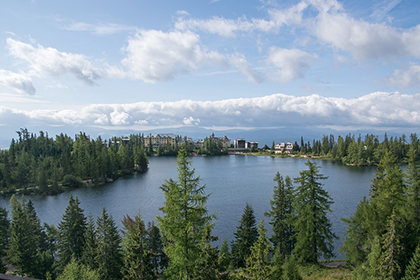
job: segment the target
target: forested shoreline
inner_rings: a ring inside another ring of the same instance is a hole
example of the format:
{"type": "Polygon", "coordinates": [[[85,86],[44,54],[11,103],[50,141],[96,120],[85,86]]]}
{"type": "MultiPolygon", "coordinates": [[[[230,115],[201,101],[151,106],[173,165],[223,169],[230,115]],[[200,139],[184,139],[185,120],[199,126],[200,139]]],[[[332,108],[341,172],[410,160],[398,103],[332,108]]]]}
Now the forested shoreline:
{"type": "MultiPolygon", "coordinates": [[[[258,279],[313,279],[320,259],[334,259],[333,244],[335,236],[328,218],[333,200],[323,188],[323,181],[329,179],[320,172],[320,167],[309,159],[306,163],[307,169],[301,171],[296,178],[284,177],[278,171],[274,178],[273,197],[265,214],[273,232],[269,237],[263,220],[257,223],[252,206],[246,203],[236,231],[230,245],[225,238],[218,249],[213,242],[219,238],[211,234],[217,219],[217,213],[208,213],[206,204],[210,197],[188,158],[188,152],[181,148],[178,154],[178,180],[167,179],[161,188],[165,196],[165,201],[160,209],[163,214],[157,217],[158,225],[146,224],[139,213],[135,218],[124,216],[122,232],[118,230],[113,219],[104,208],[101,216],[95,220],[92,216],[86,217],[77,198],[70,196],[69,204],[58,227],[41,223],[30,200],[11,198],[11,219],[5,208],[0,208],[1,249],[7,263],[12,265],[18,274],[47,279],[258,279]]],[[[388,149],[381,153],[369,197],[362,200],[352,216],[344,221],[347,225],[343,250],[348,258],[347,279],[419,279],[420,269],[420,142],[414,133],[407,151],[405,172],[402,171],[400,161],[392,150],[388,149]]]]}

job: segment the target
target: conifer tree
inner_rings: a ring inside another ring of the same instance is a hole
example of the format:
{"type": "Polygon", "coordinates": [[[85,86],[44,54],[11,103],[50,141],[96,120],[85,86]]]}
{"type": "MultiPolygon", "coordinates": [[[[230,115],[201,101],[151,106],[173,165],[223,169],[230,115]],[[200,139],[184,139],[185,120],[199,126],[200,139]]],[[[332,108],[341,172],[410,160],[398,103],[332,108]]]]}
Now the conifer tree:
{"type": "Polygon", "coordinates": [[[10,222],[8,218],[8,213],[5,207],[0,207],[0,253],[0,257],[2,257],[4,252],[6,248],[8,243],[9,235],[10,222]]]}
{"type": "Polygon", "coordinates": [[[86,218],[84,214],[84,210],[79,207],[80,203],[77,196],[74,199],[72,194],[69,198],[69,203],[67,207],[63,216],[62,220],[58,226],[59,233],[57,246],[58,248],[58,271],[61,272],[64,268],[71,260],[73,257],[77,262],[81,259],[85,246],[86,218]]]}
{"type": "Polygon", "coordinates": [[[270,279],[271,273],[272,271],[270,259],[271,253],[271,245],[266,234],[267,230],[264,226],[264,220],[261,220],[258,226],[258,237],[257,241],[253,244],[251,248],[251,252],[250,256],[246,260],[246,264],[247,266],[245,270],[246,275],[251,279],[259,279],[261,280],[266,279],[270,279]]]}
{"type": "Polygon", "coordinates": [[[168,259],[164,252],[163,244],[162,239],[159,228],[153,222],[149,222],[146,230],[147,234],[147,241],[148,247],[152,254],[151,259],[152,266],[155,274],[156,275],[160,274],[167,267],[168,259]]]}
{"type": "Polygon", "coordinates": [[[419,280],[420,278],[420,246],[419,244],[416,248],[415,252],[410,260],[409,264],[405,270],[405,277],[402,279],[405,280],[419,280]]]}
{"type": "Polygon", "coordinates": [[[407,213],[407,217],[413,229],[413,236],[411,237],[416,239],[420,238],[420,160],[419,156],[420,152],[418,149],[419,145],[418,143],[419,141],[415,133],[411,137],[411,143],[410,148],[408,154],[408,163],[406,171],[407,193],[407,204],[404,208],[407,213]]]}
{"type": "Polygon", "coordinates": [[[395,208],[388,220],[386,229],[387,229],[386,233],[383,235],[382,248],[382,252],[379,259],[380,263],[380,273],[381,279],[387,279],[391,280],[400,279],[401,272],[400,257],[402,249],[400,243],[399,236],[402,234],[398,233],[397,224],[397,216],[395,208]]]}
{"type": "Polygon", "coordinates": [[[98,271],[100,275],[102,280],[108,280],[121,279],[121,270],[123,266],[122,252],[121,245],[121,238],[112,216],[108,214],[105,208],[103,208],[102,214],[97,220],[97,230],[98,244],[96,261],[98,265],[98,271]]]}
{"type": "Polygon", "coordinates": [[[233,234],[235,238],[232,244],[232,253],[234,265],[236,267],[245,267],[245,261],[251,253],[251,248],[253,244],[257,241],[258,237],[258,231],[256,223],[256,220],[252,206],[250,204],[246,203],[242,217],[240,221],[240,225],[237,227],[237,231],[233,234]]]}
{"type": "Polygon", "coordinates": [[[278,183],[274,188],[273,200],[270,200],[271,210],[263,214],[271,218],[270,225],[271,223],[273,233],[270,239],[273,243],[276,250],[284,257],[292,254],[293,247],[294,243],[292,227],[291,221],[293,209],[292,205],[293,201],[293,191],[290,176],[286,177],[285,181],[278,171],[273,180],[278,183]]]}
{"type": "Polygon", "coordinates": [[[97,262],[96,262],[98,242],[97,240],[96,227],[94,219],[92,213],[90,213],[88,217],[87,222],[86,230],[84,235],[85,241],[85,245],[82,256],[81,260],[81,264],[83,264],[93,270],[97,269],[97,262]]]}
{"type": "Polygon", "coordinates": [[[169,259],[168,267],[165,273],[170,277],[176,279],[192,279],[197,277],[200,273],[197,269],[195,263],[204,250],[203,241],[211,230],[213,226],[212,221],[215,215],[208,215],[207,210],[206,203],[209,196],[205,194],[205,186],[200,186],[200,178],[195,176],[195,169],[191,168],[192,162],[188,160],[188,155],[184,148],[181,148],[178,154],[177,164],[178,168],[178,183],[171,179],[167,180],[161,187],[165,196],[165,200],[164,205],[161,209],[163,216],[157,217],[164,241],[164,250],[169,259]]]}
{"type": "Polygon", "coordinates": [[[333,202],[331,197],[322,187],[320,180],[325,180],[327,177],[319,173],[319,168],[315,162],[309,161],[305,163],[309,169],[300,172],[300,177],[295,178],[295,183],[299,184],[296,190],[295,199],[293,205],[295,212],[295,217],[293,223],[294,234],[296,241],[294,252],[300,261],[311,262],[317,263],[319,257],[331,258],[333,255],[333,241],[336,237],[331,229],[332,225],[327,216],[328,213],[331,212],[330,206],[333,202]]]}
{"type": "Polygon", "coordinates": [[[123,259],[124,261],[123,273],[124,279],[156,279],[156,278],[152,261],[152,252],[148,246],[146,229],[144,223],[139,214],[133,219],[127,214],[122,221],[123,227],[124,227],[122,244],[124,255],[123,259]]]}
{"type": "Polygon", "coordinates": [[[228,242],[226,238],[224,238],[221,245],[219,253],[218,262],[219,268],[219,272],[221,272],[222,273],[227,271],[228,270],[231,263],[231,254],[230,254],[228,242]]]}
{"type": "Polygon", "coordinates": [[[39,219],[37,218],[35,210],[31,201],[26,202],[24,196],[19,202],[13,194],[10,200],[11,213],[12,219],[10,227],[10,237],[9,246],[7,250],[7,258],[10,263],[16,266],[17,272],[22,275],[26,275],[32,277],[43,277],[39,272],[38,266],[39,262],[40,238],[41,233],[39,219]]]}

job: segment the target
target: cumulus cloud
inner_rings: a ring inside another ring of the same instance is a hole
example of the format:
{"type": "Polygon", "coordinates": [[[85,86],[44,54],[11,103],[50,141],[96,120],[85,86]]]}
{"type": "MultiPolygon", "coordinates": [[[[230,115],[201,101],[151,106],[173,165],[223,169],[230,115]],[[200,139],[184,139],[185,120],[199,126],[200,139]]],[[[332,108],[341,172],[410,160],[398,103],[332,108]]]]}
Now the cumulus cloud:
{"type": "Polygon", "coordinates": [[[214,51],[208,50],[200,44],[200,36],[190,31],[183,32],[179,31],[168,32],[164,32],[156,30],[145,30],[139,32],[136,36],[128,40],[128,45],[125,49],[127,56],[123,59],[122,63],[128,70],[129,76],[133,78],[142,80],[145,82],[152,83],[169,80],[180,74],[184,74],[201,68],[206,65],[212,65],[222,69],[230,67],[237,68],[239,72],[244,73],[251,81],[258,82],[262,80],[259,75],[246,60],[243,55],[227,55],[214,51]]]}
{"type": "Polygon", "coordinates": [[[32,122],[42,123],[46,126],[51,125],[77,125],[81,127],[121,127],[146,130],[159,128],[188,126],[238,128],[272,127],[287,125],[296,127],[303,126],[333,127],[334,126],[363,127],[367,126],[381,128],[398,126],[414,127],[418,128],[420,121],[420,94],[410,95],[396,93],[376,92],[361,97],[352,99],[325,97],[316,94],[298,97],[282,94],[276,94],[262,97],[231,99],[216,101],[200,101],[184,100],[173,102],[143,102],[128,104],[97,104],[84,107],[81,111],[69,110],[41,110],[25,111],[0,108],[0,120],[20,120],[25,119],[25,123],[32,122]]]}
{"type": "Polygon", "coordinates": [[[4,87],[4,88],[13,90],[13,91],[18,93],[23,94],[33,95],[36,91],[34,85],[33,87],[32,81],[28,75],[23,73],[15,73],[7,70],[1,69],[0,70],[0,87],[4,87]]]}
{"type": "Polygon", "coordinates": [[[29,63],[30,70],[30,74],[41,76],[46,75],[60,76],[66,74],[71,74],[80,80],[90,85],[94,84],[97,79],[101,78],[104,74],[102,70],[93,66],[89,59],[83,55],[61,52],[54,48],[46,48],[40,45],[35,47],[31,45],[8,38],[7,40],[7,44],[10,54],[17,58],[25,60],[29,63]]]}
{"type": "Polygon", "coordinates": [[[420,58],[420,50],[418,47],[420,43],[420,25],[407,29],[400,29],[394,28],[384,23],[372,23],[362,20],[355,19],[346,14],[339,3],[334,0],[328,1],[310,0],[309,2],[320,11],[315,20],[313,27],[313,31],[320,40],[337,48],[348,52],[358,59],[387,58],[391,56],[412,56],[420,58]]]}
{"type": "Polygon", "coordinates": [[[395,70],[389,78],[388,81],[392,84],[399,85],[404,87],[413,86],[420,86],[420,65],[417,63],[411,63],[407,68],[403,69],[399,69],[395,70]]]}
{"type": "Polygon", "coordinates": [[[275,47],[271,47],[269,53],[267,60],[266,59],[267,64],[275,66],[281,68],[278,72],[278,77],[273,78],[282,82],[288,82],[297,78],[302,78],[304,73],[309,67],[309,65],[313,59],[317,58],[317,55],[307,53],[298,49],[286,49],[275,47]]]}

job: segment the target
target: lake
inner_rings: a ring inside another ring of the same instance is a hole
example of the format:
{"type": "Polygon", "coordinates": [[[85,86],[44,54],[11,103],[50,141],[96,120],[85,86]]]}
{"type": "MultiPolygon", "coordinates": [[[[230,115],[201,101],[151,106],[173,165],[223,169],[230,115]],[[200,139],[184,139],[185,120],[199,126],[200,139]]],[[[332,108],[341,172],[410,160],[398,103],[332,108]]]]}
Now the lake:
{"type": "MultiPolygon", "coordinates": [[[[277,158],[265,156],[231,155],[229,156],[203,157],[193,157],[193,167],[196,171],[196,175],[200,177],[202,185],[206,184],[206,192],[211,194],[207,204],[209,213],[214,213],[218,211],[213,234],[219,237],[219,245],[224,238],[232,240],[247,201],[254,209],[257,223],[264,218],[269,229],[268,220],[262,213],[269,210],[275,184],[273,178],[278,170],[284,178],[288,175],[292,178],[299,176],[299,171],[307,169],[305,159],[289,158],[277,158]]],[[[71,193],[79,198],[86,215],[93,214],[95,218],[100,215],[104,206],[121,228],[121,219],[127,214],[133,217],[139,212],[145,222],[152,221],[161,213],[159,209],[163,204],[164,196],[160,186],[169,178],[177,180],[176,158],[166,157],[151,157],[148,172],[122,178],[105,186],[89,187],[77,189],[54,196],[28,196],[34,203],[38,215],[42,222],[58,225],[68,204],[68,199],[71,193]]],[[[368,196],[371,182],[376,171],[376,167],[359,167],[345,166],[339,163],[323,160],[315,160],[321,168],[320,173],[329,177],[324,183],[324,188],[335,201],[331,207],[333,211],[329,216],[333,226],[333,230],[339,238],[334,245],[337,258],[345,257],[337,250],[342,246],[343,236],[347,226],[339,219],[352,215],[363,196],[368,196]]],[[[9,198],[0,197],[0,205],[8,208],[9,198]]]]}

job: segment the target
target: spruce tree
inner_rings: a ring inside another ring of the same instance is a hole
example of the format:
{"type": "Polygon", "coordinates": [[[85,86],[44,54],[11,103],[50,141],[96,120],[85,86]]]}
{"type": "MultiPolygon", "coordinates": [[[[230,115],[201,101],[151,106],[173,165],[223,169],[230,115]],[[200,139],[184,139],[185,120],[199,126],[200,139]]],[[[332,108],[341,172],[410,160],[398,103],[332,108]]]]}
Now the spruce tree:
{"type": "Polygon", "coordinates": [[[285,181],[278,171],[273,180],[278,183],[274,188],[273,198],[270,202],[271,208],[269,211],[264,213],[264,215],[271,218],[270,224],[272,225],[272,231],[273,233],[270,239],[273,242],[275,250],[280,252],[279,253],[284,257],[292,254],[294,243],[291,220],[293,211],[292,202],[293,204],[293,191],[290,176],[286,177],[285,181]]]}
{"type": "Polygon", "coordinates": [[[331,258],[333,255],[333,241],[336,236],[331,230],[332,224],[326,215],[331,211],[330,206],[333,202],[331,197],[322,187],[320,180],[325,180],[327,177],[319,173],[319,168],[315,162],[309,161],[305,163],[309,169],[300,172],[300,177],[295,178],[295,183],[299,185],[296,190],[295,198],[293,205],[295,212],[295,217],[293,221],[293,228],[295,232],[294,236],[296,241],[294,252],[300,261],[317,263],[319,257],[331,258]]]}
{"type": "Polygon", "coordinates": [[[7,250],[7,258],[10,263],[16,266],[17,273],[33,277],[44,277],[40,275],[39,266],[39,259],[41,232],[39,219],[37,218],[35,210],[31,201],[26,202],[24,196],[19,202],[13,194],[10,200],[11,213],[12,219],[10,227],[10,235],[9,246],[7,250]]]}
{"type": "Polygon", "coordinates": [[[230,254],[228,242],[226,238],[224,238],[221,245],[219,253],[218,261],[219,271],[221,273],[225,272],[228,270],[231,263],[231,254],[230,254]]]}
{"type": "Polygon", "coordinates": [[[58,226],[58,230],[59,232],[57,248],[58,248],[58,271],[61,272],[64,268],[71,260],[73,257],[77,262],[81,259],[85,245],[86,219],[84,214],[84,210],[79,207],[80,203],[77,197],[73,198],[73,195],[70,195],[69,199],[69,203],[66,209],[64,214],[62,220],[58,226]]]}
{"type": "Polygon", "coordinates": [[[156,279],[155,270],[152,261],[152,252],[148,246],[146,229],[143,221],[141,218],[140,213],[133,219],[127,214],[122,221],[123,227],[124,227],[122,245],[124,254],[123,258],[124,262],[123,273],[124,279],[156,279]]]}
{"type": "Polygon", "coordinates": [[[2,257],[6,248],[8,243],[9,235],[10,222],[8,218],[8,213],[5,207],[0,207],[0,253],[0,257],[2,257]]]}
{"type": "Polygon", "coordinates": [[[147,234],[147,245],[152,254],[151,259],[152,266],[155,274],[156,275],[160,274],[166,267],[168,262],[168,259],[164,252],[163,244],[162,239],[159,228],[153,222],[149,222],[146,230],[147,234]]]}
{"type": "Polygon", "coordinates": [[[191,168],[192,162],[188,160],[188,154],[182,147],[178,154],[177,164],[178,168],[178,183],[171,179],[167,180],[161,187],[165,196],[165,200],[164,205],[161,209],[164,215],[157,218],[161,229],[162,235],[165,241],[164,246],[165,254],[169,257],[169,262],[166,274],[170,277],[176,279],[192,279],[196,277],[200,274],[195,264],[205,248],[203,246],[203,242],[212,230],[213,226],[212,221],[215,215],[208,215],[206,204],[209,196],[205,194],[205,186],[200,186],[200,178],[195,176],[195,169],[191,168]]]}
{"type": "Polygon", "coordinates": [[[257,241],[252,245],[251,249],[251,253],[246,260],[246,265],[245,274],[251,279],[259,279],[261,280],[266,279],[270,279],[271,273],[272,271],[270,257],[271,259],[271,245],[266,234],[267,230],[264,226],[264,220],[261,220],[258,226],[258,233],[259,235],[257,241]]]}
{"type": "Polygon", "coordinates": [[[99,273],[95,270],[93,270],[89,267],[79,263],[74,259],[72,259],[66,266],[63,271],[57,278],[57,280],[100,280],[104,279],[100,277],[99,273]]]}
{"type": "Polygon", "coordinates": [[[237,231],[233,234],[235,238],[232,244],[232,250],[233,262],[234,266],[238,268],[245,266],[245,261],[251,253],[251,248],[253,244],[257,241],[258,237],[258,230],[256,224],[256,220],[252,206],[250,204],[246,203],[242,217],[240,221],[240,225],[237,227],[237,231]]]}
{"type": "Polygon", "coordinates": [[[412,226],[413,236],[411,237],[416,239],[420,238],[420,163],[418,145],[419,140],[414,133],[411,137],[411,143],[410,148],[408,154],[408,163],[406,171],[407,193],[407,205],[403,208],[407,213],[407,217],[412,226]]]}
{"type": "Polygon", "coordinates": [[[96,227],[94,219],[92,213],[90,213],[88,217],[87,222],[86,230],[84,235],[85,241],[85,245],[82,256],[81,260],[81,264],[83,264],[93,270],[97,269],[97,262],[96,262],[98,242],[97,239],[96,227]]]}
{"type": "Polygon", "coordinates": [[[97,235],[98,245],[97,252],[96,261],[98,265],[98,271],[100,275],[102,280],[112,280],[121,279],[121,270],[123,266],[122,252],[121,245],[121,238],[112,216],[108,214],[105,208],[103,208],[102,214],[97,220],[97,235]]]}
{"type": "Polygon", "coordinates": [[[382,248],[382,252],[379,259],[380,263],[380,273],[381,279],[390,279],[388,280],[400,279],[401,273],[400,256],[403,249],[400,244],[400,238],[401,234],[398,232],[397,225],[397,216],[395,208],[388,220],[386,229],[387,229],[386,233],[383,235],[382,248]]]}
{"type": "Polygon", "coordinates": [[[415,252],[410,260],[409,265],[406,267],[405,272],[405,278],[404,276],[403,280],[419,280],[420,278],[420,246],[419,244],[416,248],[415,252]]]}

